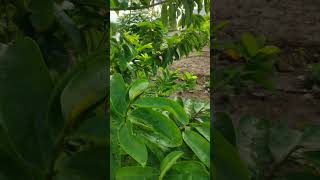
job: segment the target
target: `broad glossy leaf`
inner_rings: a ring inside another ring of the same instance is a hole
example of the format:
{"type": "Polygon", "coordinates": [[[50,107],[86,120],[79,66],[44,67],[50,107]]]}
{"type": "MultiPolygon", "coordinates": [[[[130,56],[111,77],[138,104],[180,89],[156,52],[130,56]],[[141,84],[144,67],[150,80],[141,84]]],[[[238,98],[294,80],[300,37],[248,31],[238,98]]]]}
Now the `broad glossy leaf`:
{"type": "Polygon", "coordinates": [[[72,67],[67,73],[63,75],[55,85],[50,95],[50,99],[48,105],[48,110],[47,115],[49,123],[50,121],[51,130],[52,128],[52,133],[54,137],[58,137],[62,130],[65,123],[65,122],[61,108],[61,104],[60,99],[62,93],[65,87],[68,83],[69,81],[77,71],[79,67],[72,67]]]}
{"type": "Polygon", "coordinates": [[[143,133],[143,137],[144,135],[148,140],[153,142],[157,144],[163,149],[165,149],[171,146],[167,139],[162,136],[162,137],[157,133],[143,133]]]}
{"type": "Polygon", "coordinates": [[[230,144],[221,134],[221,133],[214,129],[212,138],[213,140],[213,149],[212,151],[213,161],[215,168],[215,175],[217,180],[229,180],[233,179],[242,180],[249,180],[250,174],[248,170],[245,165],[240,158],[239,154],[235,148],[235,147],[230,144]]]}
{"type": "Polygon", "coordinates": [[[117,171],[116,176],[116,180],[153,180],[157,179],[159,175],[159,171],[158,170],[151,167],[130,166],[128,167],[123,167],[117,171]]]}
{"type": "Polygon", "coordinates": [[[187,131],[183,132],[182,136],[185,142],[192,150],[201,161],[208,167],[210,166],[210,145],[208,141],[200,135],[197,133],[191,130],[185,130],[187,131]]]}
{"type": "Polygon", "coordinates": [[[115,74],[111,76],[110,85],[110,103],[114,111],[115,111],[121,115],[124,116],[127,111],[128,105],[127,89],[124,81],[121,75],[119,74],[115,74]]]}
{"type": "Polygon", "coordinates": [[[201,123],[200,125],[195,127],[196,130],[204,137],[210,142],[210,124],[208,123],[201,123]]]}
{"type": "Polygon", "coordinates": [[[162,160],[160,167],[160,175],[159,179],[162,180],[168,170],[173,166],[176,162],[183,154],[183,152],[179,151],[174,151],[170,153],[162,160]]]}
{"type": "Polygon", "coordinates": [[[129,119],[136,120],[151,126],[154,130],[159,136],[159,138],[166,142],[167,147],[174,147],[178,146],[182,144],[182,139],[180,131],[176,124],[161,113],[153,110],[152,109],[142,108],[138,108],[130,113],[129,118],[129,119]]]}
{"type": "Polygon", "coordinates": [[[108,136],[108,125],[107,116],[103,113],[99,113],[94,116],[90,118],[85,120],[80,126],[72,135],[72,136],[77,138],[81,138],[88,141],[93,142],[100,144],[105,144],[109,141],[108,136]]]}
{"type": "Polygon", "coordinates": [[[79,152],[63,159],[59,161],[57,180],[77,179],[82,180],[88,180],[92,179],[99,180],[105,180],[108,174],[107,173],[107,169],[109,166],[106,153],[107,153],[107,147],[98,147],[79,152]]]}
{"type": "Polygon", "coordinates": [[[214,128],[218,130],[232,145],[236,145],[236,137],[234,128],[232,120],[228,114],[224,112],[216,112],[214,115],[215,120],[213,124],[214,128]]]}
{"type": "Polygon", "coordinates": [[[47,29],[51,26],[54,21],[54,1],[52,0],[30,0],[30,2],[28,6],[31,12],[30,18],[31,22],[35,29],[39,31],[43,31],[47,29]]]}
{"type": "Polygon", "coordinates": [[[50,135],[50,126],[46,118],[46,114],[50,93],[52,89],[52,84],[48,70],[43,59],[39,48],[35,42],[29,38],[25,38],[3,49],[0,53],[0,82],[1,86],[0,91],[0,115],[4,125],[15,149],[21,156],[25,160],[37,167],[45,169],[49,164],[48,160],[51,156],[51,149],[54,141],[50,135]]]}
{"type": "Polygon", "coordinates": [[[134,104],[134,105],[139,107],[154,108],[158,108],[166,110],[173,114],[178,121],[185,125],[187,125],[189,121],[188,116],[182,107],[176,102],[172,100],[166,98],[158,97],[145,97],[137,100],[134,104]]]}
{"type": "Polygon", "coordinates": [[[276,162],[280,162],[284,158],[298,145],[301,139],[302,135],[302,133],[296,130],[290,129],[287,125],[281,124],[271,128],[270,133],[269,148],[272,154],[276,161],[276,162]]]}
{"type": "Polygon", "coordinates": [[[144,79],[139,79],[132,83],[132,84],[129,90],[129,97],[132,102],[137,96],[139,96],[141,94],[148,88],[149,84],[148,80],[144,79]]]}
{"type": "Polygon", "coordinates": [[[145,145],[137,136],[133,135],[132,128],[128,121],[127,123],[126,121],[120,128],[118,132],[118,137],[120,144],[120,145],[125,152],[127,153],[134,159],[143,166],[145,166],[148,158],[148,153],[145,145]]]}
{"type": "Polygon", "coordinates": [[[86,62],[81,67],[80,65],[78,70],[69,81],[63,91],[61,95],[61,106],[64,117],[67,120],[73,120],[77,118],[84,112],[89,108],[102,102],[106,96],[108,87],[107,86],[107,73],[108,69],[104,58],[98,57],[93,59],[86,62]]]}
{"type": "Polygon", "coordinates": [[[160,161],[162,161],[165,155],[165,152],[168,151],[168,148],[158,143],[151,138],[151,140],[149,137],[145,136],[143,136],[144,138],[144,143],[151,152],[156,156],[160,163],[160,161]]]}
{"type": "Polygon", "coordinates": [[[195,179],[200,180],[209,180],[210,176],[209,172],[207,171],[205,166],[201,163],[197,161],[180,161],[173,165],[164,178],[166,180],[173,180],[182,179],[191,180],[195,179]]]}
{"type": "Polygon", "coordinates": [[[117,117],[114,117],[112,110],[110,113],[110,131],[109,135],[110,141],[109,147],[110,151],[110,178],[113,179],[115,178],[116,171],[121,167],[121,153],[120,155],[121,148],[119,144],[118,137],[118,128],[121,127],[121,122],[124,122],[124,119],[117,119],[117,117]]]}
{"type": "Polygon", "coordinates": [[[264,119],[258,119],[250,117],[244,116],[239,120],[237,128],[237,144],[238,150],[242,160],[246,163],[249,169],[256,174],[262,175],[266,173],[265,169],[269,167],[270,162],[272,162],[273,158],[268,145],[269,139],[269,128],[268,121],[264,119]]]}

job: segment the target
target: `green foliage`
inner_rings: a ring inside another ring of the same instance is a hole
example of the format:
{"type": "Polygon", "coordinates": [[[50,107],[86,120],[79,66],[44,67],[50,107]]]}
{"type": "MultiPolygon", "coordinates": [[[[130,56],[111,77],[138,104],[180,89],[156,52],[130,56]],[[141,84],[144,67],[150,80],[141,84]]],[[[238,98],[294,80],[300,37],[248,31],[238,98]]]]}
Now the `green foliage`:
{"type": "Polygon", "coordinates": [[[209,142],[210,127],[206,118],[200,119],[209,113],[208,108],[204,103],[188,102],[181,99],[172,100],[168,98],[160,97],[147,97],[145,95],[149,87],[146,80],[138,79],[128,86],[124,81],[120,74],[113,74],[111,78],[111,94],[110,98],[111,106],[111,127],[118,132],[117,138],[113,138],[111,144],[117,150],[112,154],[112,158],[116,159],[120,156],[120,164],[117,171],[116,179],[122,179],[131,174],[141,178],[145,176],[150,178],[155,176],[164,179],[176,178],[186,173],[176,174],[175,168],[178,163],[186,163],[192,160],[202,166],[205,165],[207,168],[201,168],[194,174],[190,174],[190,176],[200,175],[208,178],[207,169],[209,166],[210,149],[209,142]],[[151,171],[145,175],[135,173],[140,172],[145,168],[151,171]],[[130,94],[135,94],[134,98],[130,98],[130,94]],[[169,178],[166,174],[170,174],[169,178]]]}
{"type": "Polygon", "coordinates": [[[151,22],[159,18],[159,16],[158,12],[154,11],[151,11],[151,12],[147,9],[143,9],[139,11],[132,11],[132,12],[128,14],[124,14],[118,18],[119,30],[124,32],[126,31],[130,31],[131,28],[137,26],[135,25],[141,22],[151,22]]]}
{"type": "Polygon", "coordinates": [[[106,2],[102,0],[88,1],[62,1],[48,0],[10,1],[4,0],[0,6],[0,82],[3,86],[0,91],[0,158],[3,164],[0,168],[0,178],[10,179],[28,179],[32,180],[51,179],[63,180],[68,179],[103,179],[106,175],[106,167],[105,160],[98,157],[105,157],[105,150],[108,143],[106,129],[108,125],[102,105],[106,97],[108,88],[106,83],[108,76],[105,52],[107,44],[107,26],[103,23],[106,19],[106,2]]]}
{"type": "Polygon", "coordinates": [[[165,68],[175,60],[177,60],[184,56],[188,56],[193,50],[201,50],[206,45],[209,38],[208,33],[208,27],[204,26],[199,29],[191,28],[169,35],[167,29],[163,26],[161,22],[156,20],[156,21],[149,22],[143,21],[129,26],[127,31],[119,30],[118,38],[112,38],[111,45],[111,69],[112,73],[118,72],[125,75],[126,81],[135,78],[147,77],[151,75],[155,75],[159,67],[165,68]]]}
{"type": "MultiPolygon", "coordinates": [[[[0,29],[0,85],[0,161],[0,179],[61,180],[72,180],[103,179],[107,176],[106,149],[110,145],[112,179],[126,179],[134,177],[138,179],[159,177],[177,179],[180,175],[187,176],[204,177],[208,179],[208,154],[209,150],[208,125],[208,112],[193,106],[193,110],[198,112],[191,117],[178,102],[165,98],[144,96],[145,90],[149,89],[148,76],[156,72],[158,67],[165,67],[174,60],[206,45],[208,31],[197,21],[204,22],[200,16],[192,15],[194,3],[179,1],[168,6],[168,22],[171,30],[180,25],[176,21],[180,11],[187,16],[185,24],[189,27],[181,34],[169,34],[158,19],[151,23],[145,22],[133,23],[130,28],[121,33],[119,38],[114,37],[109,44],[107,36],[118,34],[117,30],[110,33],[107,25],[108,17],[107,5],[116,10],[142,8],[153,6],[154,1],[145,0],[139,1],[122,1],[86,0],[80,1],[68,0],[64,1],[58,0],[25,0],[10,1],[4,0],[0,7],[1,24],[0,29]],[[103,106],[108,90],[107,83],[108,73],[105,51],[112,43],[111,56],[112,77],[110,81],[110,103],[103,106]],[[109,109],[111,120],[110,125],[105,116],[109,109]],[[109,126],[111,131],[111,143],[107,137],[109,126]],[[191,135],[181,135],[190,130],[191,135]],[[185,48],[181,43],[190,43],[185,48]],[[194,146],[200,142],[201,148],[194,146]],[[182,139],[188,139],[186,144],[182,139]],[[184,167],[191,171],[184,171],[184,167]]],[[[202,2],[208,11],[209,1],[202,2]]]]}
{"type": "Polygon", "coordinates": [[[107,76],[107,71],[105,65],[104,57],[91,56],[90,60],[76,66],[59,83],[55,84],[52,81],[40,49],[36,42],[29,38],[24,38],[4,47],[1,52],[0,56],[1,82],[4,85],[0,93],[0,103],[1,121],[0,138],[5,144],[0,146],[1,158],[6,161],[11,159],[13,165],[8,168],[1,168],[0,173],[9,179],[21,179],[21,177],[11,172],[16,170],[23,169],[22,174],[24,179],[32,179],[36,180],[49,178],[64,179],[78,177],[85,179],[96,177],[97,180],[105,177],[105,167],[100,157],[104,156],[107,141],[105,133],[99,133],[95,132],[100,125],[106,126],[105,117],[101,109],[101,105],[106,96],[107,85],[105,83],[107,76]],[[76,139],[86,143],[74,144],[76,139]],[[91,121],[103,122],[91,124],[91,121]],[[85,160],[90,156],[90,161],[85,160]],[[86,89],[91,86],[90,90],[86,89]]]}
{"type": "MultiPolygon", "coordinates": [[[[126,82],[128,82],[135,78],[145,78],[156,75],[158,67],[165,68],[175,60],[177,60],[184,56],[188,56],[190,52],[201,49],[208,44],[209,34],[209,16],[203,16],[199,14],[193,14],[193,10],[196,6],[190,2],[179,1],[161,2],[161,17],[157,16],[157,11],[154,13],[134,11],[144,7],[151,5],[156,2],[136,1],[125,4],[114,1],[114,9],[124,10],[127,9],[134,10],[131,12],[120,17],[119,25],[112,26],[112,35],[114,35],[111,41],[112,50],[111,51],[111,59],[112,73],[119,73],[123,74],[126,82]],[[187,14],[191,18],[180,18],[180,23],[176,22],[178,18],[187,14]],[[187,24],[181,20],[188,20],[187,27],[183,24],[187,24]],[[142,48],[147,46],[149,48],[142,48]]],[[[204,7],[204,1],[194,1],[200,8],[204,7]]]]}
{"type": "Polygon", "coordinates": [[[192,74],[194,73],[190,72],[184,72],[180,77],[180,79],[184,82],[181,84],[182,88],[182,89],[191,90],[193,90],[194,89],[196,85],[196,81],[198,77],[192,74]]]}
{"type": "Polygon", "coordinates": [[[273,57],[280,51],[277,47],[270,45],[265,45],[265,37],[255,37],[249,33],[245,33],[241,36],[240,40],[232,43],[225,43],[218,48],[226,50],[225,51],[228,55],[235,60],[239,60],[239,58],[243,58],[245,62],[241,64],[231,65],[220,69],[213,72],[214,76],[213,81],[213,88],[216,90],[222,88],[230,88],[238,92],[244,88],[247,88],[250,84],[254,83],[266,89],[271,90],[275,87],[273,87],[272,77],[274,70],[274,62],[273,57]]]}
{"type": "Polygon", "coordinates": [[[26,36],[31,38],[36,41],[42,52],[45,62],[48,66],[51,74],[55,80],[62,77],[65,72],[78,60],[79,55],[84,56],[88,54],[101,53],[106,49],[107,26],[103,23],[106,19],[106,3],[101,0],[80,2],[76,1],[35,0],[23,1],[19,0],[15,1],[8,1],[6,0],[1,3],[0,10],[1,23],[0,28],[0,42],[7,44],[23,38],[26,36]]]}
{"type": "Polygon", "coordinates": [[[231,119],[225,114],[215,119],[215,124],[218,123],[215,127],[216,134],[213,135],[214,140],[214,159],[213,163],[215,166],[217,177],[220,172],[227,180],[232,176],[229,172],[230,177],[226,177],[229,174],[224,170],[232,171],[234,176],[240,179],[257,179],[261,180],[268,179],[293,179],[298,177],[301,179],[316,179],[320,177],[320,169],[318,168],[319,142],[317,141],[319,134],[319,126],[311,125],[306,125],[303,130],[290,129],[285,123],[276,124],[272,126],[268,124],[266,120],[262,119],[257,119],[245,116],[240,119],[239,124],[236,129],[232,131],[233,127],[230,127],[230,123],[224,119],[231,119]],[[286,169],[285,167],[290,166],[293,162],[298,168],[286,169]],[[233,144],[233,139],[223,137],[233,137],[236,133],[236,144],[233,144]],[[219,132],[224,132],[222,136],[219,132]],[[224,155],[218,153],[225,153],[225,157],[224,155]],[[233,160],[229,159],[234,156],[233,160]],[[294,174],[298,175],[295,178],[294,174]],[[250,173],[247,172],[249,168],[250,173]]]}
{"type": "Polygon", "coordinates": [[[178,85],[177,82],[178,78],[179,80],[179,74],[178,70],[172,71],[171,71],[167,68],[163,69],[162,68],[159,76],[156,76],[156,78],[154,81],[154,85],[152,89],[151,88],[151,92],[156,92],[154,93],[158,96],[164,96],[166,97],[171,95],[174,91],[178,90],[179,83],[178,85]]]}
{"type": "MultiPolygon", "coordinates": [[[[133,10],[120,18],[120,23],[112,25],[111,54],[111,90],[110,94],[111,120],[111,131],[112,135],[111,142],[111,160],[112,171],[117,172],[111,175],[110,179],[171,179],[192,178],[209,179],[209,144],[210,138],[209,111],[208,104],[178,98],[174,100],[167,98],[175,91],[181,89],[181,81],[178,71],[170,71],[166,66],[195,50],[201,50],[208,42],[209,19],[201,16],[193,15],[193,7],[192,2],[175,1],[161,2],[161,12],[150,13],[150,11],[133,11],[149,7],[158,2],[141,0],[128,2],[111,1],[111,9],[118,10],[133,10]],[[189,17],[178,23],[178,18],[187,15],[189,17]]],[[[191,85],[194,79],[191,74],[186,74],[184,80],[191,85]]],[[[204,1],[195,1],[202,6],[204,1]]]]}

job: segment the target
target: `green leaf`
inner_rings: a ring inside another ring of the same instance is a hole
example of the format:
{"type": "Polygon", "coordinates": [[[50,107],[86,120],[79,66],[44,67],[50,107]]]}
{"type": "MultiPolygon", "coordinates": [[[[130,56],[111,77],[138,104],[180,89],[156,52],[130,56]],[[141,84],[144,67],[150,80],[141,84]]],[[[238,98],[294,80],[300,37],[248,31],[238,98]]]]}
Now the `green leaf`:
{"type": "Polygon", "coordinates": [[[195,127],[196,130],[204,137],[210,142],[210,124],[208,123],[201,123],[200,125],[195,127]]]}
{"type": "Polygon", "coordinates": [[[161,19],[164,26],[167,26],[168,24],[168,6],[165,4],[163,4],[161,8],[161,19]]]}
{"type": "Polygon", "coordinates": [[[212,30],[214,31],[212,32],[215,32],[222,29],[223,28],[228,24],[228,21],[224,21],[220,22],[216,25],[214,25],[212,30]]]}
{"type": "Polygon", "coordinates": [[[58,172],[57,176],[57,180],[65,180],[70,179],[74,180],[78,179],[83,180],[91,180],[89,179],[101,180],[106,179],[107,175],[107,169],[109,166],[108,162],[106,158],[107,148],[105,147],[96,147],[91,149],[79,152],[75,154],[70,157],[66,157],[58,162],[59,166],[57,172],[58,172]]]}
{"type": "Polygon", "coordinates": [[[249,180],[250,174],[244,163],[242,161],[237,151],[234,146],[233,146],[221,135],[222,134],[215,129],[214,128],[212,137],[213,141],[213,148],[212,152],[213,160],[213,164],[215,167],[215,173],[216,179],[221,180],[229,180],[233,179],[242,180],[249,180]]]}
{"type": "Polygon", "coordinates": [[[94,59],[86,61],[85,64],[79,66],[78,70],[69,81],[63,91],[61,95],[61,106],[64,117],[67,121],[72,121],[79,117],[84,112],[89,108],[99,103],[103,102],[104,98],[106,97],[108,88],[107,84],[107,80],[108,76],[107,77],[108,70],[106,64],[105,59],[99,57],[94,59]]]}
{"type": "Polygon", "coordinates": [[[7,152],[3,151],[0,146],[0,180],[15,180],[26,179],[30,179],[32,178],[30,172],[28,175],[27,171],[30,170],[25,168],[22,163],[19,163],[15,157],[11,155],[7,152]]]}
{"type": "Polygon", "coordinates": [[[166,98],[158,97],[145,97],[137,100],[133,105],[140,107],[151,108],[158,108],[163,109],[168,111],[174,115],[178,121],[185,125],[187,125],[189,121],[188,116],[184,110],[178,103],[172,100],[166,98]]]}
{"type": "Polygon", "coordinates": [[[170,26],[174,29],[176,29],[177,24],[176,19],[177,21],[176,13],[177,9],[175,4],[170,4],[169,7],[168,11],[169,13],[169,20],[170,26]]]}
{"type": "Polygon", "coordinates": [[[320,151],[307,151],[309,152],[304,152],[303,155],[306,159],[313,163],[317,166],[320,167],[320,151]]]}
{"type": "Polygon", "coordinates": [[[122,74],[115,74],[111,76],[110,85],[110,103],[113,109],[114,110],[121,115],[124,116],[127,111],[128,105],[127,89],[124,81],[121,75],[122,74]]]}
{"type": "Polygon", "coordinates": [[[143,166],[145,166],[148,158],[148,153],[145,144],[143,144],[143,142],[139,140],[137,136],[133,135],[132,128],[129,122],[125,122],[120,128],[118,132],[118,137],[120,144],[120,145],[125,152],[127,153],[134,159],[143,166]]]}
{"type": "Polygon", "coordinates": [[[270,133],[270,140],[269,147],[272,154],[276,161],[277,162],[279,162],[283,160],[290,152],[296,148],[300,141],[302,136],[302,133],[296,130],[291,129],[285,124],[281,124],[271,128],[270,133]]]}
{"type": "Polygon", "coordinates": [[[173,165],[166,175],[164,179],[168,180],[187,179],[207,180],[210,178],[209,172],[207,171],[205,166],[201,163],[197,161],[180,161],[173,165]]]}
{"type": "Polygon", "coordinates": [[[30,19],[32,24],[37,31],[42,31],[46,30],[53,24],[54,20],[54,11],[53,7],[54,5],[54,1],[52,0],[30,0],[29,6],[28,6],[31,12],[30,19]]]}
{"type": "Polygon", "coordinates": [[[191,149],[202,162],[208,167],[210,166],[210,146],[209,142],[196,132],[189,130],[185,130],[187,131],[183,132],[182,136],[185,142],[191,149]]]}
{"type": "Polygon", "coordinates": [[[74,45],[74,46],[79,52],[86,51],[86,43],[84,35],[80,32],[80,30],[73,21],[62,9],[59,5],[55,4],[54,5],[54,14],[58,22],[64,30],[66,33],[71,39],[74,45]]]}
{"type": "Polygon", "coordinates": [[[276,54],[280,52],[280,49],[278,47],[274,46],[266,46],[258,50],[258,53],[262,53],[267,55],[271,55],[276,54]]]}
{"type": "Polygon", "coordinates": [[[302,138],[300,142],[300,145],[304,146],[307,149],[311,150],[315,150],[320,149],[320,143],[319,139],[320,135],[320,126],[318,125],[311,125],[306,127],[305,127],[302,138]]]}
{"type": "Polygon", "coordinates": [[[143,180],[141,179],[148,180],[154,180],[158,178],[159,172],[158,170],[151,167],[130,166],[128,167],[123,167],[117,171],[116,178],[116,180],[143,180]]]}
{"type": "Polygon", "coordinates": [[[98,144],[105,144],[110,140],[106,138],[108,137],[108,131],[107,126],[108,128],[107,120],[107,116],[102,113],[100,113],[96,115],[95,116],[85,120],[80,126],[72,135],[74,137],[81,138],[87,141],[94,142],[98,144]]]}
{"type": "Polygon", "coordinates": [[[176,124],[161,113],[153,110],[151,109],[144,108],[140,108],[133,111],[129,114],[129,119],[132,120],[136,120],[152,127],[162,140],[166,142],[167,147],[176,147],[181,145],[182,143],[182,139],[180,131],[176,124]]]}
{"type": "Polygon", "coordinates": [[[156,156],[159,161],[162,161],[165,155],[165,152],[168,151],[168,148],[164,146],[163,146],[159,143],[158,142],[153,140],[152,137],[150,137],[143,135],[144,138],[143,139],[145,144],[150,151],[156,156]]]}
{"type": "Polygon", "coordinates": [[[161,163],[160,167],[160,171],[161,171],[159,179],[162,180],[166,173],[176,162],[184,153],[180,151],[174,151],[170,153],[163,159],[163,161],[161,163]]]}
{"type": "Polygon", "coordinates": [[[205,11],[207,14],[210,13],[210,6],[211,8],[210,3],[212,1],[209,0],[204,0],[205,11]]]}
{"type": "Polygon", "coordinates": [[[250,56],[255,56],[258,52],[259,49],[258,44],[254,36],[248,33],[245,33],[241,35],[241,41],[245,47],[247,52],[248,52],[250,56]]]}
{"type": "Polygon", "coordinates": [[[0,53],[0,82],[1,86],[0,91],[0,118],[7,133],[13,144],[14,148],[21,156],[25,160],[36,167],[41,168],[46,172],[51,156],[51,151],[53,144],[53,139],[50,135],[51,130],[50,125],[46,118],[46,112],[50,94],[52,90],[52,84],[48,70],[42,57],[41,51],[35,42],[29,38],[24,38],[26,39],[19,40],[13,44],[3,49],[0,53]]]}
{"type": "Polygon", "coordinates": [[[149,84],[148,80],[144,79],[139,79],[135,81],[131,84],[131,86],[129,90],[129,97],[132,102],[137,96],[139,96],[141,94],[148,88],[149,84]]]}
{"type": "Polygon", "coordinates": [[[258,119],[246,116],[242,116],[239,121],[237,128],[237,145],[239,153],[242,159],[247,165],[250,170],[256,175],[258,179],[262,178],[266,173],[265,169],[269,167],[273,159],[272,155],[269,149],[269,132],[270,128],[267,120],[263,119],[258,119]]]}
{"type": "Polygon", "coordinates": [[[236,145],[236,137],[234,128],[232,120],[228,114],[224,112],[216,112],[214,115],[215,120],[213,124],[214,128],[218,130],[232,145],[236,145]]]}
{"type": "Polygon", "coordinates": [[[50,121],[50,126],[52,130],[52,133],[54,137],[58,137],[62,130],[65,123],[65,122],[62,111],[61,110],[61,103],[60,98],[63,91],[65,87],[68,83],[69,81],[78,70],[78,66],[73,66],[68,72],[63,75],[59,81],[55,83],[54,89],[52,91],[50,95],[50,99],[48,105],[48,110],[47,115],[49,123],[50,121]]]}

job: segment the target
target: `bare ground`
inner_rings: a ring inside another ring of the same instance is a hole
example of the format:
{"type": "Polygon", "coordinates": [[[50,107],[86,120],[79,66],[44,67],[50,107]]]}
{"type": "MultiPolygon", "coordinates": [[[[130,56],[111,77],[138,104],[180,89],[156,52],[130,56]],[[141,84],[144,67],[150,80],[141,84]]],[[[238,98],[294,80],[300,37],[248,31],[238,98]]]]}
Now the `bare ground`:
{"type": "Polygon", "coordinates": [[[177,96],[185,98],[197,99],[207,101],[209,101],[210,95],[209,78],[210,80],[210,52],[208,48],[204,48],[201,52],[196,52],[192,53],[189,57],[185,58],[180,59],[182,60],[176,61],[170,65],[169,69],[179,69],[180,72],[191,72],[198,77],[196,84],[195,90],[189,91],[180,91],[173,94],[173,96],[177,96]]]}
{"type": "MultiPolygon", "coordinates": [[[[284,72],[275,72],[274,81],[276,88],[275,92],[270,92],[260,89],[254,89],[249,92],[227,97],[219,96],[219,92],[212,95],[212,101],[214,101],[215,106],[214,111],[225,111],[230,113],[233,119],[237,120],[244,114],[259,118],[264,118],[270,120],[271,122],[286,121],[293,127],[300,128],[306,123],[319,124],[320,122],[320,97],[319,89],[315,88],[307,90],[304,86],[304,80],[306,73],[302,65],[301,64],[288,71],[284,72]]],[[[303,60],[299,61],[303,63],[303,60]]]]}

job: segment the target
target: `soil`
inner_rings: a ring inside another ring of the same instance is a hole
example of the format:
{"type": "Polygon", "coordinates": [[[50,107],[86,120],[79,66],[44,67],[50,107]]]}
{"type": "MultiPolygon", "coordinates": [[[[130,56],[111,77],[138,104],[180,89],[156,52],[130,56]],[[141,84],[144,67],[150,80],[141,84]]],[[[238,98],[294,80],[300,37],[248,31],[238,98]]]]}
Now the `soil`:
{"type": "Polygon", "coordinates": [[[194,90],[184,91],[180,91],[173,94],[172,96],[178,96],[184,98],[197,99],[205,101],[209,101],[210,95],[210,89],[209,85],[210,75],[210,52],[209,48],[205,47],[201,52],[194,52],[187,57],[181,59],[177,61],[175,61],[168,67],[172,70],[175,69],[179,69],[179,72],[191,72],[198,77],[196,82],[197,84],[194,90]]]}
{"type": "MultiPolygon", "coordinates": [[[[287,121],[291,127],[300,128],[307,123],[320,123],[320,95],[318,87],[313,87],[313,89],[306,89],[304,86],[304,79],[306,75],[305,66],[306,61],[299,59],[304,64],[290,64],[292,53],[288,54],[282,54],[280,61],[285,59],[288,67],[286,71],[276,72],[274,78],[274,82],[276,87],[274,92],[269,92],[262,89],[256,88],[245,93],[242,93],[238,95],[234,95],[227,97],[219,93],[212,94],[212,100],[215,106],[214,111],[224,111],[229,112],[233,119],[237,120],[244,114],[259,118],[264,118],[272,122],[287,121]]],[[[221,64],[228,64],[228,60],[222,60],[221,64]]]]}

